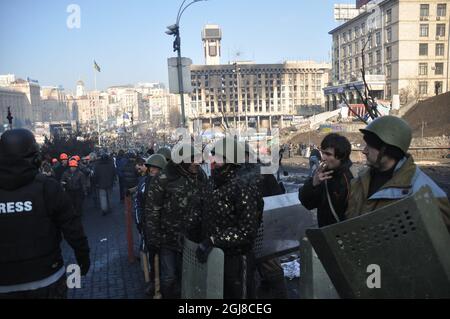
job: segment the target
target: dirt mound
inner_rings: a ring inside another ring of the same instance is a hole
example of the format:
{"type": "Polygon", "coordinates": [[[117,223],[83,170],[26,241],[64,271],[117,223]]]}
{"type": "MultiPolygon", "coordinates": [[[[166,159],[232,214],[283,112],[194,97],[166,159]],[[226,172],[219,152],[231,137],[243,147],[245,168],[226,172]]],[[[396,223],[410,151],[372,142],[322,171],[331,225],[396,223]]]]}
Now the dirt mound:
{"type": "Polygon", "coordinates": [[[418,103],[412,109],[407,112],[403,118],[412,126],[414,137],[422,137],[422,123],[424,124],[423,129],[424,137],[432,137],[446,135],[450,135],[450,92],[439,95],[418,103]]]}

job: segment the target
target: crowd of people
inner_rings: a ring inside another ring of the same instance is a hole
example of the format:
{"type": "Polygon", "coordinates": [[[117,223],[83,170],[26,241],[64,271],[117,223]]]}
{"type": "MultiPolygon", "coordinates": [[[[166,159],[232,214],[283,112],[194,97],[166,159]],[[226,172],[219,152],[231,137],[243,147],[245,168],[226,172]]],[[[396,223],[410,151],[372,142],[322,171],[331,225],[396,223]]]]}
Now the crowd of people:
{"type": "MultiPolygon", "coordinates": [[[[164,299],[181,299],[182,255],[185,238],[198,243],[196,257],[199,263],[206,263],[213,248],[221,248],[225,254],[223,297],[229,299],[258,298],[261,290],[271,291],[265,298],[288,298],[283,271],[277,258],[262,262],[255,260],[253,247],[263,216],[264,198],[283,194],[284,190],[273,175],[261,175],[261,168],[264,164],[256,160],[251,146],[232,137],[227,137],[216,142],[211,152],[212,162],[209,177],[201,167],[203,151],[190,144],[178,144],[171,148],[162,146],[139,153],[119,149],[117,154],[102,150],[81,156],[63,153],[51,162],[42,162],[33,134],[25,130],[11,130],[2,135],[0,141],[0,261],[0,297],[61,297],[62,259],[59,246],[62,234],[74,250],[83,274],[89,271],[89,249],[81,222],[84,198],[91,195],[104,216],[110,213],[113,187],[117,181],[120,201],[132,196],[135,220],[150,271],[150,281],[146,293],[152,297],[158,289],[164,299]],[[159,277],[160,287],[156,286],[155,260],[160,270],[159,277]],[[27,269],[35,265],[36,272],[30,275],[27,269]],[[239,159],[239,154],[246,154],[243,161],[239,159]],[[42,238],[42,229],[48,230],[42,238]]],[[[387,116],[374,121],[362,132],[366,145],[363,153],[367,158],[368,169],[357,177],[352,176],[350,159],[351,145],[346,138],[335,133],[325,137],[320,146],[310,148],[310,177],[299,190],[299,200],[308,209],[317,209],[318,227],[328,226],[378,209],[415,193],[424,185],[429,186],[439,205],[444,222],[450,230],[450,206],[446,194],[414,164],[414,160],[408,153],[412,137],[411,129],[407,123],[398,118],[387,116]]]]}

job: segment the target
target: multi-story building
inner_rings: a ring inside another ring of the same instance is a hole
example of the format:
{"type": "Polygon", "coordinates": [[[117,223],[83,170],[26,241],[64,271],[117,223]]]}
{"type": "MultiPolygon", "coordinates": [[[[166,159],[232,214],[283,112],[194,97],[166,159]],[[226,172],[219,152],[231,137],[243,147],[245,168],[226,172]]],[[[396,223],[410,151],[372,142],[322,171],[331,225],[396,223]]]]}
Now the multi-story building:
{"type": "Polygon", "coordinates": [[[0,75],[0,87],[8,87],[11,83],[16,81],[16,78],[14,74],[9,74],[5,75],[0,75]]]}
{"type": "Polygon", "coordinates": [[[65,94],[63,89],[59,87],[41,87],[41,116],[42,122],[66,121],[70,121],[71,117],[67,103],[65,94]]]}
{"type": "Polygon", "coordinates": [[[298,115],[298,109],[305,106],[324,106],[324,97],[322,89],[328,82],[331,65],[309,61],[288,61],[282,64],[256,64],[252,62],[238,62],[227,64],[220,64],[222,33],[218,25],[206,25],[202,33],[205,61],[205,65],[191,65],[191,76],[193,91],[190,95],[191,107],[186,107],[186,116],[188,120],[200,122],[202,128],[211,128],[215,126],[243,127],[270,128],[275,125],[282,127],[285,121],[292,121],[294,115],[298,115]]]}
{"type": "Polygon", "coordinates": [[[10,110],[13,117],[13,126],[17,128],[18,127],[31,127],[32,122],[33,122],[31,105],[28,100],[26,94],[21,92],[18,92],[9,88],[4,87],[0,87],[0,121],[1,125],[9,124],[7,118],[8,112],[8,106],[10,110]]]}
{"type": "Polygon", "coordinates": [[[329,80],[330,65],[325,63],[316,63],[311,61],[295,62],[288,61],[283,64],[271,64],[237,63],[225,65],[191,65],[192,85],[194,89],[191,95],[191,110],[186,112],[191,120],[201,120],[203,128],[209,128],[218,125],[227,124],[236,128],[240,126],[260,128],[260,127],[271,128],[275,125],[283,127],[285,121],[292,121],[299,108],[306,106],[323,106],[325,101],[322,89],[329,80]]]}
{"type": "Polygon", "coordinates": [[[343,99],[342,93],[350,103],[361,103],[360,97],[355,89],[363,90],[363,84],[361,71],[364,66],[367,83],[375,97],[391,101],[397,95],[400,99],[400,103],[405,104],[412,100],[424,98],[443,92],[449,91],[449,44],[450,4],[448,0],[373,0],[371,1],[358,1],[360,14],[329,32],[333,39],[332,70],[332,76],[328,87],[324,89],[327,109],[335,109],[343,99]]]}
{"type": "Polygon", "coordinates": [[[19,92],[24,93],[31,107],[29,108],[27,107],[25,111],[26,113],[25,118],[31,118],[31,122],[40,122],[42,118],[41,104],[40,93],[40,87],[37,81],[32,80],[28,79],[26,80],[20,79],[16,79],[16,81],[10,83],[8,87],[13,90],[19,92]],[[28,114],[29,111],[32,114],[28,114]]]}
{"type": "Polygon", "coordinates": [[[79,97],[68,97],[67,100],[69,110],[72,110],[72,113],[76,114],[77,120],[80,124],[85,124],[96,125],[97,122],[102,123],[108,121],[108,110],[109,98],[107,93],[97,91],[87,92],[87,95],[79,97]]]}

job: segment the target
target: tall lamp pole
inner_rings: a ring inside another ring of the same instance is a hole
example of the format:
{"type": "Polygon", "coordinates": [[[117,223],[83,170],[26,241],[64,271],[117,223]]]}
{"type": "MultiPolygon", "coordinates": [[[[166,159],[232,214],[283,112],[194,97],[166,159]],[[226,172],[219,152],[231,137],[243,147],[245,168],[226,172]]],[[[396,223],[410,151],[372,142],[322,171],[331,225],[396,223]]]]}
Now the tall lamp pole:
{"type": "Polygon", "coordinates": [[[195,3],[203,1],[208,1],[206,0],[194,0],[190,2],[190,3],[186,5],[186,0],[184,0],[181,5],[178,11],[177,19],[176,20],[176,24],[172,25],[167,28],[166,34],[174,36],[175,38],[173,45],[174,52],[178,52],[177,61],[178,79],[180,99],[181,101],[182,123],[183,127],[186,127],[185,109],[184,98],[184,87],[182,75],[182,65],[181,46],[180,27],[179,23],[183,14],[186,9],[195,3]]]}

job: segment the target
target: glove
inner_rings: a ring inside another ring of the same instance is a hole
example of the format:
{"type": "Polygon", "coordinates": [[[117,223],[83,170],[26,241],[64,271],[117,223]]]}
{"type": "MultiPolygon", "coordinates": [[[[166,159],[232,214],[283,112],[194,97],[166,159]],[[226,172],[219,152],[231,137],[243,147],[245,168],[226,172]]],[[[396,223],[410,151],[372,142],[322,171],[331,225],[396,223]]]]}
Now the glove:
{"type": "Polygon", "coordinates": [[[203,264],[207,262],[208,258],[208,257],[214,246],[212,241],[211,238],[209,238],[200,243],[196,251],[196,256],[199,262],[203,264]]]}
{"type": "Polygon", "coordinates": [[[81,275],[85,277],[88,272],[90,267],[90,258],[89,253],[84,253],[82,254],[78,254],[76,255],[76,259],[81,271],[81,275]]]}

